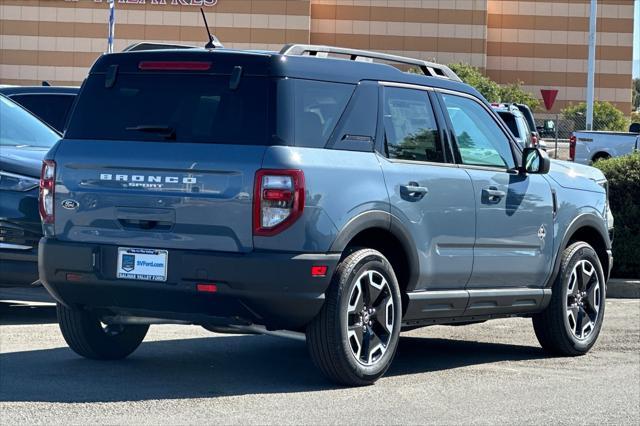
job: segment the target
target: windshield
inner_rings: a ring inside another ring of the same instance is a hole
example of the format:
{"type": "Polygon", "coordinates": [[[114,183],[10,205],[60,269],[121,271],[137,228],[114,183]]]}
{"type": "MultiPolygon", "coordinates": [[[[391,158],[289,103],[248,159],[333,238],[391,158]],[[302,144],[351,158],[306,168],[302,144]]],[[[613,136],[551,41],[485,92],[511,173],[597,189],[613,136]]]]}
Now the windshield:
{"type": "Polygon", "coordinates": [[[60,135],[47,126],[34,116],[18,105],[5,97],[0,96],[0,146],[38,147],[49,148],[60,139],[60,135]]]}
{"type": "Polygon", "coordinates": [[[90,76],[81,92],[65,135],[69,139],[178,142],[195,143],[242,144],[260,145],[268,143],[268,115],[270,108],[268,104],[269,80],[264,77],[243,76],[237,88],[230,88],[230,77],[222,75],[194,75],[174,73],[120,73],[113,87],[105,87],[105,76],[98,74],[90,76]]]}

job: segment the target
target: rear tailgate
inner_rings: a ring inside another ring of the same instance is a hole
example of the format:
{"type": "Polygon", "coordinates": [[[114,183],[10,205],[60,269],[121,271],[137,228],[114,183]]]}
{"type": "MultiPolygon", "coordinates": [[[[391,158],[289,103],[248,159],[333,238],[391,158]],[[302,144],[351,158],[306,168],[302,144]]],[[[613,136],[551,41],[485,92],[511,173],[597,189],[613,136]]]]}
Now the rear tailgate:
{"type": "Polygon", "coordinates": [[[56,237],[61,240],[110,244],[139,247],[213,250],[229,252],[246,252],[252,249],[252,220],[251,197],[254,176],[261,163],[265,147],[211,144],[169,144],[164,142],[64,140],[56,153],[57,173],[55,225],[56,237]],[[73,199],[77,204],[63,202],[73,199]]]}
{"type": "Polygon", "coordinates": [[[106,55],[95,64],[80,94],[65,137],[55,155],[57,167],[54,233],[59,240],[166,249],[185,249],[245,252],[252,250],[252,218],[251,197],[254,177],[270,139],[271,81],[267,75],[268,59],[257,55],[227,53],[159,51],[106,55]]]}

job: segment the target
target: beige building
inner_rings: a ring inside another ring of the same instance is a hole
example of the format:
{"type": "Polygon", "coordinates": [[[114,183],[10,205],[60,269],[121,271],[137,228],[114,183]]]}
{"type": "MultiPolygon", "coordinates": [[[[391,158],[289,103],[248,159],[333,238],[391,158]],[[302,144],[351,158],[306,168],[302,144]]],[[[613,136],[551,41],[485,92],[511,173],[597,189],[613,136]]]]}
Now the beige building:
{"type": "MultiPolygon", "coordinates": [[[[116,0],[116,51],[141,40],[203,44],[206,40],[198,5],[203,5],[213,31],[226,47],[279,50],[284,43],[313,43],[370,49],[438,61],[442,63],[466,62],[478,67],[498,82],[505,83],[521,80],[527,89],[540,98],[539,88],[557,88],[559,92],[554,110],[586,99],[586,85],[589,0],[542,1],[488,0],[116,0]]],[[[37,84],[44,79],[56,84],[76,85],[80,83],[95,58],[106,50],[108,9],[106,0],[0,0],[0,84],[37,84]]],[[[595,99],[610,101],[626,112],[630,112],[633,32],[633,0],[598,0],[598,37],[595,99]]]]}

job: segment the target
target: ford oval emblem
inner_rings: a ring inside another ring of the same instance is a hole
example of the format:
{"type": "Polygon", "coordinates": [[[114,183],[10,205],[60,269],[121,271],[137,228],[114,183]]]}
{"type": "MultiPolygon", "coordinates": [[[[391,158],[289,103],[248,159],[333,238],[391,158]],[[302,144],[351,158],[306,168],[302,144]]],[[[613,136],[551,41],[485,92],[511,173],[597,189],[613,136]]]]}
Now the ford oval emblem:
{"type": "Polygon", "coordinates": [[[69,199],[65,199],[67,200],[63,200],[61,204],[63,208],[71,210],[73,210],[79,207],[79,203],[75,200],[69,199]]]}

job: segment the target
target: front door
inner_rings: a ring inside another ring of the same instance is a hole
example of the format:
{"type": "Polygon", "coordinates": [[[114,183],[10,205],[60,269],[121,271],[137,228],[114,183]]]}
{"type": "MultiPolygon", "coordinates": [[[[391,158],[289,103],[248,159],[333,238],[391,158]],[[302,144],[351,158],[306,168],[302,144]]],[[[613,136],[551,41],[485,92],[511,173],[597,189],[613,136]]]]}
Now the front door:
{"type": "Polygon", "coordinates": [[[553,201],[551,187],[542,175],[518,173],[514,156],[514,147],[504,129],[485,105],[471,97],[442,93],[442,99],[449,117],[456,142],[458,161],[472,180],[477,213],[473,271],[467,289],[521,287],[538,288],[543,286],[550,271],[553,257],[553,201]]]}
{"type": "Polygon", "coordinates": [[[384,86],[382,96],[384,155],[380,160],[389,195],[392,216],[413,238],[419,260],[420,277],[415,290],[464,290],[471,274],[473,259],[473,247],[475,235],[475,207],[472,182],[467,172],[451,162],[444,140],[444,133],[439,130],[428,91],[413,88],[384,86]]]}

